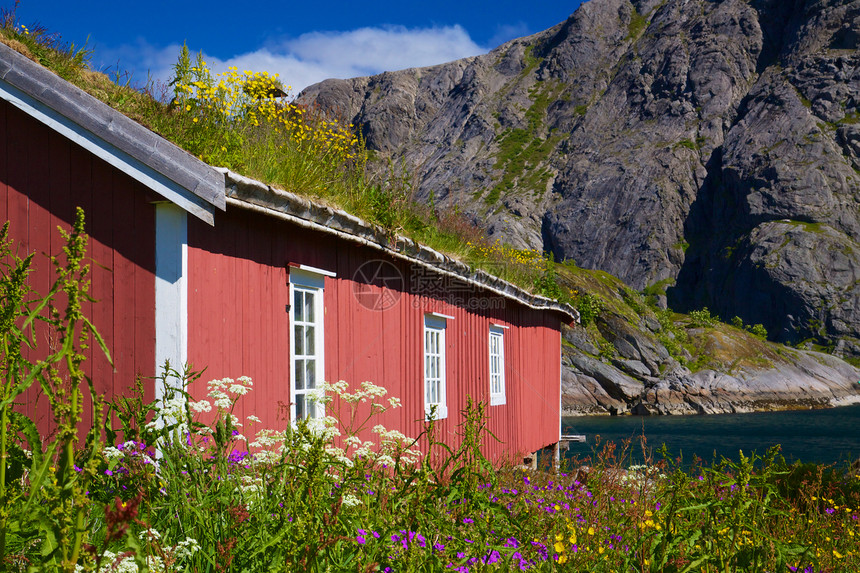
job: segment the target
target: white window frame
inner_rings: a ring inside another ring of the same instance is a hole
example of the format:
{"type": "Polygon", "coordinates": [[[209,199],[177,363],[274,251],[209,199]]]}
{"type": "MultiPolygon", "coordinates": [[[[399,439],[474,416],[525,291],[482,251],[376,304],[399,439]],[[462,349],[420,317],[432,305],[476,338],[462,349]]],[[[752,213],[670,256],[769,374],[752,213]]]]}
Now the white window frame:
{"type": "Polygon", "coordinates": [[[446,335],[447,321],[450,317],[434,313],[424,315],[423,335],[422,339],[423,349],[423,366],[424,370],[423,383],[424,408],[426,420],[448,418],[447,399],[446,350],[446,335]],[[435,402],[433,394],[435,389],[435,402]]]}
{"type": "Polygon", "coordinates": [[[298,405],[300,400],[304,407],[303,417],[321,418],[325,416],[324,403],[316,403],[311,408],[307,408],[307,395],[311,389],[302,384],[303,388],[297,388],[297,366],[313,359],[313,389],[318,389],[325,380],[324,326],[325,320],[324,289],[325,276],[335,277],[335,273],[302,265],[289,267],[289,307],[290,371],[289,375],[290,397],[290,420],[294,423],[298,421],[298,405]],[[299,337],[295,334],[299,328],[304,332],[307,327],[313,327],[313,337],[314,353],[307,354],[305,345],[299,348],[299,337]],[[313,320],[306,320],[302,308],[297,308],[297,298],[301,293],[303,302],[306,295],[313,295],[312,305],[313,320]]]}
{"type": "Polygon", "coordinates": [[[504,327],[497,325],[491,325],[489,331],[488,343],[489,359],[489,365],[490,406],[506,404],[505,367],[505,344],[504,327]]]}

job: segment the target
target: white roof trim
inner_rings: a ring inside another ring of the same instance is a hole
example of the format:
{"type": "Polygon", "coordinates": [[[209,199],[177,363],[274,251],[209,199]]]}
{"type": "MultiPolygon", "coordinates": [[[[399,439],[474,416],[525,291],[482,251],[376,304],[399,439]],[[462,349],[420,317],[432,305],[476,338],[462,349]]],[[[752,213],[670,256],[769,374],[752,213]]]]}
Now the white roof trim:
{"type": "Polygon", "coordinates": [[[333,278],[337,276],[336,272],[330,271],[307,265],[301,264],[291,265],[290,266],[291,269],[296,269],[307,272],[333,278]]]}
{"type": "Polygon", "coordinates": [[[448,320],[453,320],[456,318],[453,316],[435,312],[428,312],[424,315],[427,316],[431,316],[437,318],[448,320]]]}

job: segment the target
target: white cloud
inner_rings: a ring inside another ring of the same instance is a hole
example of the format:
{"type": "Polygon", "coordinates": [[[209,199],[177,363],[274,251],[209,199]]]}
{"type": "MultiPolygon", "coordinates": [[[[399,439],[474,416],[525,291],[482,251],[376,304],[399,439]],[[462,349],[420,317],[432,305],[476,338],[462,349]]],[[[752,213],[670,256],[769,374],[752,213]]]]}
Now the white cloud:
{"type": "Polygon", "coordinates": [[[496,27],[496,30],[492,38],[488,42],[491,47],[496,47],[510,40],[529,35],[531,32],[527,25],[523,22],[518,22],[517,24],[507,25],[500,25],[496,27]]]}
{"type": "MultiPolygon", "coordinates": [[[[235,66],[240,70],[266,71],[279,74],[282,81],[292,86],[294,95],[305,87],[328,78],[348,78],[413,67],[429,66],[483,53],[487,50],[477,45],[462,27],[456,26],[408,29],[400,25],[377,28],[363,28],[342,32],[311,32],[298,37],[272,42],[256,51],[221,60],[207,56],[206,61],[215,72],[223,71],[229,66],[235,66]]],[[[172,68],[181,47],[177,45],[158,48],[140,39],[133,44],[111,49],[97,48],[98,67],[111,66],[134,70],[136,85],[146,82],[147,70],[152,78],[167,82],[172,75],[172,68]]]]}

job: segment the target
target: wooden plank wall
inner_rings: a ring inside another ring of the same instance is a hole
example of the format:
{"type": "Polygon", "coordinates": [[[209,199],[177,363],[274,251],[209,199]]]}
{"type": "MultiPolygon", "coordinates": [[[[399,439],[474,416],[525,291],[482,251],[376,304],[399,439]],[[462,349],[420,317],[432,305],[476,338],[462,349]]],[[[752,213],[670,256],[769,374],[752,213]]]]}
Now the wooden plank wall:
{"type": "MultiPolygon", "coordinates": [[[[281,407],[289,402],[289,382],[288,265],[293,262],[336,272],[336,278],[325,278],[326,380],[344,380],[355,386],[366,380],[385,386],[404,406],[374,421],[417,438],[423,427],[423,321],[426,311],[454,316],[447,329],[447,377],[449,418],[438,423],[438,432],[448,443],[456,444],[460,413],[469,398],[489,402],[489,330],[491,322],[511,327],[505,331],[507,404],[487,407],[490,418],[488,427],[501,441],[485,440],[485,453],[494,460],[522,461],[522,457],[559,439],[560,375],[560,318],[553,314],[531,310],[513,301],[490,296],[471,287],[438,280],[398,260],[383,257],[379,251],[229,206],[226,214],[217,214],[214,228],[189,219],[189,357],[195,367],[207,369],[193,395],[205,397],[205,380],[246,375],[254,379],[254,390],[242,400],[236,413],[241,419],[254,413],[266,428],[283,429],[287,423],[281,407]],[[380,281],[370,284],[355,280],[362,264],[383,261],[402,275],[402,289],[387,290],[380,281]],[[398,296],[397,302],[382,312],[358,301],[374,297],[398,296]]],[[[251,438],[256,430],[245,428],[245,435],[251,438]]]]}
{"type": "MultiPolygon", "coordinates": [[[[138,376],[153,377],[155,328],[154,315],[154,195],[138,183],[7,103],[0,101],[0,221],[10,220],[10,235],[16,243],[18,256],[35,253],[29,284],[38,293],[47,293],[55,277],[48,255],[61,253],[64,242],[58,228],[70,230],[77,205],[85,210],[91,285],[90,294],[98,302],[85,304],[84,310],[106,341],[114,362],[113,367],[96,346],[92,344],[84,364],[87,374],[93,377],[97,390],[110,395],[124,394],[138,376]]],[[[22,396],[19,407],[34,419],[45,432],[52,428],[50,407],[40,390],[33,389],[22,396]]],[[[38,347],[27,355],[31,360],[43,356],[56,342],[41,323],[36,332],[38,347]]],[[[88,405],[84,423],[89,424],[93,416],[88,405]]],[[[149,381],[147,399],[154,398],[153,385],[149,381]]]]}

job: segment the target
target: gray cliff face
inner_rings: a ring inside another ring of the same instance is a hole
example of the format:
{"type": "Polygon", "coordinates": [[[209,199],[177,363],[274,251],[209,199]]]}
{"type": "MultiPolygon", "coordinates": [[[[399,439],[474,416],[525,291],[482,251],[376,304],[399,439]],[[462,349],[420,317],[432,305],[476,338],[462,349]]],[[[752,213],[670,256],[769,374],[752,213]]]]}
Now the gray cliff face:
{"type": "Polygon", "coordinates": [[[726,319],[739,315],[747,324],[762,323],[774,339],[794,343],[810,339],[847,355],[860,356],[860,203],[860,0],[589,0],[566,21],[542,33],[509,42],[487,54],[442,65],[348,80],[328,80],[304,90],[300,99],[341,111],[363,130],[369,148],[413,176],[419,199],[432,200],[442,209],[455,206],[485,225],[489,232],[519,246],[545,249],[584,268],[605,270],[638,289],[666,280],[668,304],[677,310],[708,307],[726,319]]]}

